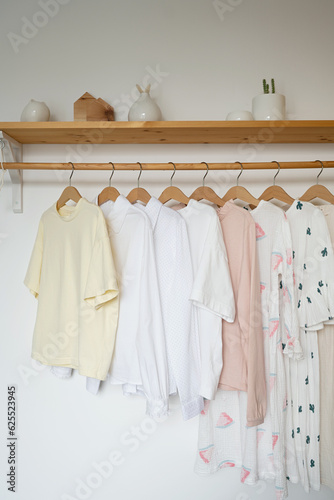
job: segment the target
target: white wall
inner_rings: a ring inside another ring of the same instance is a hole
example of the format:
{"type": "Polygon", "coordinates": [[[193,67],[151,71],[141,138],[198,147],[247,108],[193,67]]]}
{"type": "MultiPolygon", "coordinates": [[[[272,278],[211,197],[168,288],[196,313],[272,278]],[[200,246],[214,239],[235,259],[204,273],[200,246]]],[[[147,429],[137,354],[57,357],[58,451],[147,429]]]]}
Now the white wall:
{"type": "MultiPolygon", "coordinates": [[[[165,120],[221,120],[230,110],[251,109],[251,98],[261,92],[261,79],[275,77],[277,91],[286,95],[288,119],[334,119],[333,81],[334,3],[330,0],[229,0],[220,3],[219,15],[211,0],[124,1],[51,0],[55,15],[49,17],[45,26],[14,48],[9,39],[9,32],[21,36],[25,20],[44,22],[38,15],[42,1],[1,1],[0,17],[1,40],[0,121],[18,121],[23,108],[30,98],[47,101],[54,120],[72,120],[73,103],[85,90],[114,104],[118,119],[126,119],[128,105],[135,97],[135,85],[148,79],[154,86],[152,93],[161,107],[165,120]]],[[[18,500],[67,500],[80,497],[75,494],[76,480],[93,479],[94,463],[105,461],[114,449],[122,454],[123,462],[86,497],[95,500],[110,498],[146,500],[220,499],[275,499],[274,487],[270,483],[251,488],[240,484],[238,471],[225,469],[209,478],[198,477],[193,471],[197,437],[197,419],[183,423],[177,401],[173,400],[170,419],[144,435],[136,451],[122,441],[135,426],[145,425],[144,402],[139,399],[124,399],[119,389],[106,384],[97,398],[86,393],[83,379],[76,375],[72,380],[62,381],[52,376],[47,369],[40,371],[30,361],[30,350],[37,303],[22,285],[41,213],[56,200],[67,182],[68,173],[51,172],[24,172],[24,213],[13,215],[11,208],[11,189],[8,173],[0,196],[1,388],[0,499],[13,498],[6,490],[6,386],[17,383],[18,439],[18,500]]],[[[334,145],[254,145],[246,148],[239,145],[141,145],[24,146],[24,161],[200,162],[235,161],[334,160],[334,145]]],[[[301,194],[314,182],[317,170],[307,171],[282,171],[277,181],[294,197],[301,194]]],[[[77,172],[72,180],[82,194],[91,200],[107,184],[108,172],[89,173],[77,172]]],[[[261,172],[247,171],[240,181],[257,197],[272,181],[273,171],[261,172]]],[[[142,185],[157,196],[169,183],[169,172],[143,172],[142,185]]],[[[211,172],[206,181],[221,196],[235,181],[236,174],[211,172]]],[[[188,194],[201,183],[203,173],[179,172],[173,180],[188,194]]],[[[113,181],[125,195],[135,186],[137,174],[133,172],[116,172],[113,181]]],[[[324,487],[320,493],[312,493],[307,498],[323,500],[333,498],[333,492],[324,487]]],[[[321,182],[334,192],[334,174],[326,169],[321,182]]],[[[300,486],[290,486],[290,498],[296,500],[306,496],[300,486]]]]}

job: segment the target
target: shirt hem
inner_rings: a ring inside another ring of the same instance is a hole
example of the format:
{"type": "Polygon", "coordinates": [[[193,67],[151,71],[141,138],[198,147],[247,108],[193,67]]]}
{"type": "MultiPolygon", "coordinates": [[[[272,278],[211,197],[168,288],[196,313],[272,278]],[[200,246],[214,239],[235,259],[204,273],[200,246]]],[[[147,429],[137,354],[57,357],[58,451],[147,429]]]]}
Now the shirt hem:
{"type": "Polygon", "coordinates": [[[88,368],[80,366],[75,358],[59,358],[55,359],[47,360],[42,356],[38,353],[34,352],[31,355],[32,358],[38,361],[47,366],[64,367],[70,368],[78,370],[79,374],[88,377],[95,378],[101,380],[105,380],[107,376],[107,371],[102,371],[98,369],[88,368]]]}
{"type": "Polygon", "coordinates": [[[197,290],[193,290],[189,299],[194,302],[196,306],[200,307],[200,308],[208,310],[217,316],[221,318],[230,323],[233,323],[235,319],[235,310],[230,305],[219,303],[208,298],[201,291],[197,290]]]}

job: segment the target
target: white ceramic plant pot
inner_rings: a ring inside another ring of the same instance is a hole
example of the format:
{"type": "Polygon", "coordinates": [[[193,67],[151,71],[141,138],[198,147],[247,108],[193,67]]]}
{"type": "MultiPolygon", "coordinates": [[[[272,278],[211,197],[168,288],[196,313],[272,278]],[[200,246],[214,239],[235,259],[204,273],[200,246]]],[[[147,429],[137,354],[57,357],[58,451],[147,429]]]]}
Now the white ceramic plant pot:
{"type": "Polygon", "coordinates": [[[147,92],[142,92],[136,102],[132,105],[129,111],[128,118],[129,121],[157,121],[161,120],[161,111],[158,105],[152,100],[150,96],[147,92]]]}
{"type": "Polygon", "coordinates": [[[241,121],[248,120],[246,121],[253,120],[253,118],[252,113],[248,111],[243,110],[241,111],[235,111],[228,113],[227,117],[226,118],[227,121],[234,121],[243,120],[241,121]]]}
{"type": "Polygon", "coordinates": [[[30,122],[49,121],[50,117],[50,111],[47,105],[43,102],[36,101],[31,99],[24,109],[21,115],[21,121],[26,122],[30,122]]]}
{"type": "Polygon", "coordinates": [[[274,94],[262,94],[257,96],[253,98],[252,103],[252,113],[255,120],[285,120],[285,96],[280,94],[274,94]]]}

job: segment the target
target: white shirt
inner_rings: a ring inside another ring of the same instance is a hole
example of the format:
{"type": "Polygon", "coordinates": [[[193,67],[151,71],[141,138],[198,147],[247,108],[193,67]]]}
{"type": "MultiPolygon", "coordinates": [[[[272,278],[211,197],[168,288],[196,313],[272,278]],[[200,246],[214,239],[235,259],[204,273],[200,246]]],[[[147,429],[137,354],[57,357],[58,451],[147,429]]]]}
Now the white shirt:
{"type": "Polygon", "coordinates": [[[226,251],[221,226],[216,211],[212,207],[191,199],[186,207],[179,210],[187,225],[194,276],[194,281],[190,298],[196,307],[195,311],[198,317],[201,361],[201,381],[200,394],[207,399],[214,399],[217,389],[222,368],[222,319],[232,323],[235,317],[235,305],[226,251]]]}
{"type": "Polygon", "coordinates": [[[152,228],[149,219],[143,211],[133,206],[124,196],[120,195],[115,202],[108,201],[101,206],[106,219],[118,279],[120,304],[119,317],[114,354],[111,365],[110,378],[111,383],[137,385],[142,386],[147,400],[147,415],[159,417],[166,415],[168,411],[168,398],[169,392],[167,356],[159,290],[156,268],[152,228]]]}
{"type": "Polygon", "coordinates": [[[136,203],[135,206],[144,211],[150,219],[152,225],[158,278],[167,349],[170,378],[170,394],[175,393],[177,388],[181,401],[184,420],[197,416],[204,407],[203,398],[199,395],[200,387],[200,363],[198,330],[192,319],[192,305],[189,299],[193,283],[193,275],[189,243],[186,224],[183,218],[175,211],[165,206],[152,196],[146,206],[136,203]]]}

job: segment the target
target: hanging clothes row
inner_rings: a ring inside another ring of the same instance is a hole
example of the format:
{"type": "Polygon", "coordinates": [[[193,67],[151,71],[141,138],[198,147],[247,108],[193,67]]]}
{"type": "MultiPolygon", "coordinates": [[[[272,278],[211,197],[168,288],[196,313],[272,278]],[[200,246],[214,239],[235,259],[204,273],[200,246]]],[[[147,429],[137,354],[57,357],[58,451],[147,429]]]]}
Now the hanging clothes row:
{"type": "MultiPolygon", "coordinates": [[[[126,198],[110,185],[90,203],[71,184],[73,168],[69,185],[55,203],[42,215],[25,280],[26,285],[39,301],[31,357],[49,366],[54,374],[62,378],[69,377],[75,368],[85,378],[88,391],[97,394],[101,380],[122,385],[124,395],[145,396],[148,415],[156,419],[169,415],[169,395],[178,393],[185,421],[200,414],[198,450],[195,469],[199,474],[210,474],[224,467],[241,467],[241,482],[252,485],[259,479],[273,479],[278,499],[287,497],[287,479],[302,483],[306,491],[320,488],[320,470],[325,483],[333,487],[334,447],[325,448],[320,468],[320,404],[325,431],[333,434],[328,411],[333,408],[333,376],[329,384],[332,388],[332,398],[319,400],[319,357],[329,361],[328,346],[318,351],[318,336],[334,322],[334,256],[325,214],[334,214],[332,204],[319,209],[308,201],[294,200],[286,212],[263,198],[278,198],[283,191],[276,185],[259,201],[237,183],[222,199],[203,184],[189,199],[173,186],[164,191],[160,199],[180,202],[171,209],[145,191],[138,185],[126,198]],[[69,200],[76,202],[74,206],[66,205],[69,200]]],[[[318,183],[308,195],[320,192],[318,183]]],[[[326,335],[331,347],[334,343],[333,335],[326,335]]]]}

